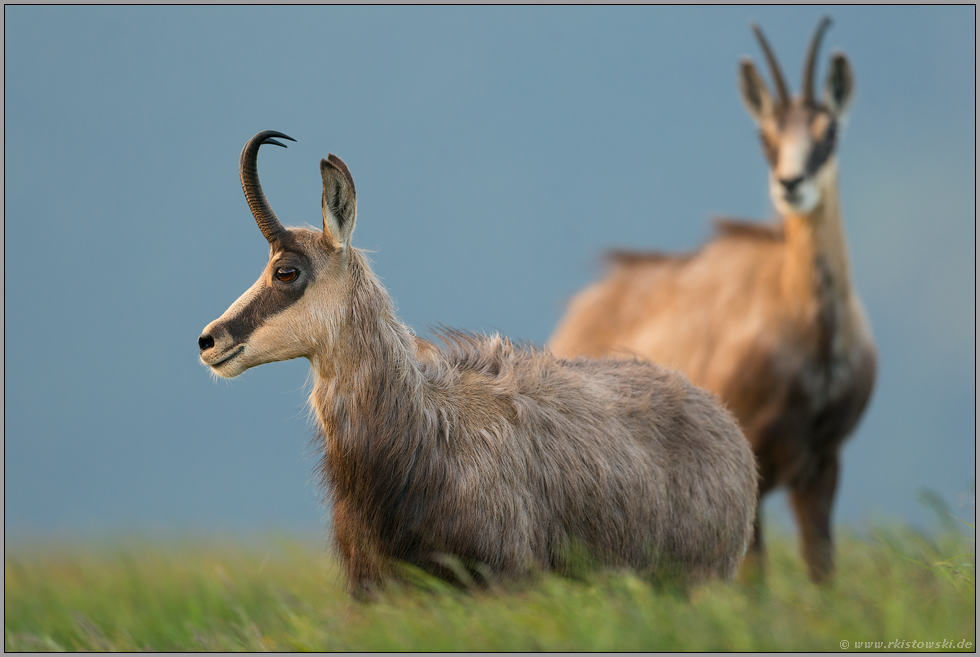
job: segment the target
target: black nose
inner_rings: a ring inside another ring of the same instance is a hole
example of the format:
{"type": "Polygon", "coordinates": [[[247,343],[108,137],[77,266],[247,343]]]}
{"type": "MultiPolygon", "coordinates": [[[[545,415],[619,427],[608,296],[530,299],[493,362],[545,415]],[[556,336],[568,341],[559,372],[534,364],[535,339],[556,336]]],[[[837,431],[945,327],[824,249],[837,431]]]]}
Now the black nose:
{"type": "Polygon", "coordinates": [[[800,176],[790,179],[781,179],[780,183],[785,189],[788,194],[793,194],[796,189],[800,183],[804,180],[804,176],[800,176]]]}
{"type": "Polygon", "coordinates": [[[206,334],[199,337],[199,346],[201,353],[214,346],[214,340],[212,336],[208,334],[206,334]]]}

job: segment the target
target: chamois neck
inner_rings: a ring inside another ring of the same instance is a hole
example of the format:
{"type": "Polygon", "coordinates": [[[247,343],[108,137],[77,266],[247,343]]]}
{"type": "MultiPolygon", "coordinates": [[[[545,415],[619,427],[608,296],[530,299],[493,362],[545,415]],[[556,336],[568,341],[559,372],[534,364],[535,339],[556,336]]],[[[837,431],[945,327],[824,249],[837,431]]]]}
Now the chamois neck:
{"type": "Polygon", "coordinates": [[[424,380],[420,370],[416,342],[409,328],[396,317],[391,299],[361,254],[352,249],[348,269],[349,283],[344,312],[329,353],[315,354],[311,359],[314,381],[311,403],[328,440],[339,439],[357,440],[355,433],[373,435],[390,431],[391,424],[406,420],[402,415],[413,413],[412,402],[419,399],[424,380]]]}
{"type": "Polygon", "coordinates": [[[836,161],[828,161],[820,178],[820,202],[809,214],[785,214],[784,223],[787,250],[783,270],[783,290],[789,299],[811,299],[814,292],[822,295],[828,293],[836,300],[846,302],[850,293],[850,275],[849,260],[843,226],[839,197],[839,188],[836,161]]]}

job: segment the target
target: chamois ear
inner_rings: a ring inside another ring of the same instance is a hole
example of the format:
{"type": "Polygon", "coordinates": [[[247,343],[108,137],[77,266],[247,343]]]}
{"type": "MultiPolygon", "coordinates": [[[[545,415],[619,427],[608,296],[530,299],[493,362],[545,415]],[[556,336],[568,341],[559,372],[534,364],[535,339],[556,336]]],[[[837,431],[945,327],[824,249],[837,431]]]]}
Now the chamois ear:
{"type": "Polygon", "coordinates": [[[831,112],[838,118],[842,117],[848,110],[853,99],[854,85],[854,79],[851,67],[847,58],[843,53],[839,52],[832,56],[824,92],[824,101],[831,112]]]}
{"type": "Polygon", "coordinates": [[[742,101],[757,124],[761,124],[773,114],[773,103],[767,87],[751,60],[744,59],[740,62],[739,75],[739,85],[742,101]]]}
{"type": "Polygon", "coordinates": [[[356,193],[352,177],[346,164],[336,155],[329,154],[327,159],[322,159],[320,165],[323,184],[322,206],[324,235],[337,246],[345,249],[349,246],[356,219],[356,193]]]}

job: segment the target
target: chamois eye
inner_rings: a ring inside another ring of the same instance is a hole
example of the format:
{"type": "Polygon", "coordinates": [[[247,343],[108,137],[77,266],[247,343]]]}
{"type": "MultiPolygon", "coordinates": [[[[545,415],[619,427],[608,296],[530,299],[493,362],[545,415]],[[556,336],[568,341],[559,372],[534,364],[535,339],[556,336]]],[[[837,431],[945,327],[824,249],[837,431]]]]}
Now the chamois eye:
{"type": "Polygon", "coordinates": [[[296,279],[299,273],[296,269],[289,267],[281,267],[276,270],[275,275],[276,279],[283,282],[290,282],[296,279]]]}

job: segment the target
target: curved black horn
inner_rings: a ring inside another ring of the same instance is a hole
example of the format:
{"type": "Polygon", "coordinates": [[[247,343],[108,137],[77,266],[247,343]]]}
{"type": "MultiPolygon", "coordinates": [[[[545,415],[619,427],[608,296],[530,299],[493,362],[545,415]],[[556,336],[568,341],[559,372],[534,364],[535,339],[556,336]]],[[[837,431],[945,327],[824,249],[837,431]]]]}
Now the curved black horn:
{"type": "Polygon", "coordinates": [[[266,198],[260,184],[257,172],[257,156],[260,146],[264,144],[270,144],[287,147],[273,138],[280,138],[292,141],[297,141],[282,133],[272,130],[259,132],[247,142],[240,155],[240,176],[243,189],[250,209],[262,233],[271,244],[279,240],[280,235],[284,233],[285,229],[273,211],[266,198]]]}
{"type": "Polygon", "coordinates": [[[815,105],[815,98],[813,84],[813,80],[816,58],[822,38],[824,33],[831,23],[830,17],[824,17],[818,25],[812,39],[805,63],[804,67],[803,84],[803,100],[806,105],[815,105]]]}
{"type": "Polygon", "coordinates": [[[778,105],[782,107],[788,107],[790,103],[790,99],[788,91],[777,61],[766,40],[761,30],[757,24],[753,23],[751,26],[760,45],[763,51],[772,75],[774,84],[778,95],[778,105]]]}

